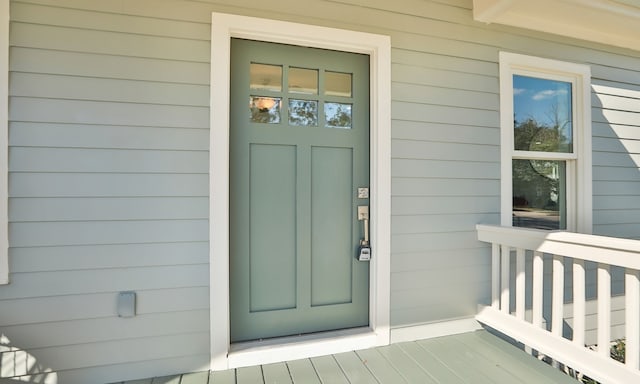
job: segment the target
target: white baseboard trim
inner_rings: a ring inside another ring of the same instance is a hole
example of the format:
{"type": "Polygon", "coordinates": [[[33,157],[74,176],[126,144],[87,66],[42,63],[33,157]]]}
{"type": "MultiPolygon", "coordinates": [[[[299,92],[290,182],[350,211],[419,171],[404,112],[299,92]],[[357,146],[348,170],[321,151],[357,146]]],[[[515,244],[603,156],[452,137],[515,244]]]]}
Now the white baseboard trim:
{"type": "Polygon", "coordinates": [[[412,341],[451,335],[456,334],[471,332],[482,329],[481,325],[472,316],[471,318],[459,319],[448,321],[410,326],[398,328],[392,328],[390,334],[391,344],[395,343],[412,341]]]}

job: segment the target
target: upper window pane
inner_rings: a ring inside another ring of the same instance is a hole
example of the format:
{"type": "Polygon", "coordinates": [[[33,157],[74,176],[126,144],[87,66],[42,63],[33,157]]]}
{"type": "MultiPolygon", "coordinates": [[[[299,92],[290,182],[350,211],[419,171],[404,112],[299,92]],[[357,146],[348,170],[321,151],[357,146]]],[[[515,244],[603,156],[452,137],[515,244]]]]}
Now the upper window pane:
{"type": "Polygon", "coordinates": [[[318,94],[318,70],[291,67],[289,70],[288,83],[288,88],[290,93],[313,94],[318,94]]]}
{"type": "Polygon", "coordinates": [[[348,73],[331,72],[327,71],[325,74],[325,95],[334,96],[348,97],[352,97],[352,75],[348,73]]]}
{"type": "Polygon", "coordinates": [[[517,75],[513,75],[514,128],[514,150],[552,152],[573,153],[572,90],[572,84],[568,82],[517,75]]]}
{"type": "Polygon", "coordinates": [[[282,91],[282,66],[252,63],[250,65],[250,88],[253,90],[264,90],[278,92],[282,91]]]}

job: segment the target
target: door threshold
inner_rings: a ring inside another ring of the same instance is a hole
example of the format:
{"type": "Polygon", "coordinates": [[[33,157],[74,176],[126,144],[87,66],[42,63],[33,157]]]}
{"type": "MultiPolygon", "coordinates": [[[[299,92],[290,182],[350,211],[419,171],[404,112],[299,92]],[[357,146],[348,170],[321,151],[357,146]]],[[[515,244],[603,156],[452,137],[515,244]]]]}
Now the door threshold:
{"type": "Polygon", "coordinates": [[[228,369],[301,359],[370,348],[377,346],[378,336],[370,327],[357,328],[295,336],[291,336],[255,341],[236,343],[232,343],[228,356],[228,369]]]}

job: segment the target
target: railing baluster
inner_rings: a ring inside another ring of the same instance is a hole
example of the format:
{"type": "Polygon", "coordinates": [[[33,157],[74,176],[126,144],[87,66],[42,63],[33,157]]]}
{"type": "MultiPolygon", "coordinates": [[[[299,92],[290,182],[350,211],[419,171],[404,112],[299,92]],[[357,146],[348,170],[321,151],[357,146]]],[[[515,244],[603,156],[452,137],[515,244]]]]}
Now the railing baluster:
{"type": "Polygon", "coordinates": [[[640,369],[640,331],[639,327],[640,319],[640,274],[638,270],[626,269],[625,280],[625,325],[626,330],[625,363],[629,368],[636,369],[640,369]]]}
{"type": "Polygon", "coordinates": [[[573,342],[581,347],[585,346],[585,337],[586,305],[585,303],[586,297],[585,288],[586,290],[585,267],[584,260],[574,259],[573,262],[573,342]]]}
{"type": "Polygon", "coordinates": [[[556,335],[562,336],[563,326],[564,283],[564,265],[563,260],[565,259],[561,256],[553,255],[553,265],[552,296],[552,317],[551,332],[556,335]]]}
{"type": "Polygon", "coordinates": [[[610,266],[606,264],[599,264],[597,278],[598,294],[597,298],[598,324],[597,338],[598,346],[598,353],[604,357],[609,357],[610,353],[611,331],[611,283],[610,266]]]}
{"type": "Polygon", "coordinates": [[[509,246],[502,245],[501,248],[501,311],[505,313],[510,313],[510,250],[509,246]]]}
{"type": "Polygon", "coordinates": [[[492,307],[499,310],[500,304],[500,245],[497,243],[492,243],[492,262],[491,260],[492,270],[492,307]]]}
{"type": "Polygon", "coordinates": [[[532,281],[533,285],[532,294],[532,324],[537,327],[542,327],[543,321],[543,280],[544,276],[543,265],[543,256],[541,252],[535,251],[533,255],[533,266],[532,281]]]}
{"type": "Polygon", "coordinates": [[[525,290],[526,285],[525,264],[525,249],[521,248],[517,248],[516,253],[516,317],[521,320],[525,320],[525,297],[526,299],[525,290]]]}

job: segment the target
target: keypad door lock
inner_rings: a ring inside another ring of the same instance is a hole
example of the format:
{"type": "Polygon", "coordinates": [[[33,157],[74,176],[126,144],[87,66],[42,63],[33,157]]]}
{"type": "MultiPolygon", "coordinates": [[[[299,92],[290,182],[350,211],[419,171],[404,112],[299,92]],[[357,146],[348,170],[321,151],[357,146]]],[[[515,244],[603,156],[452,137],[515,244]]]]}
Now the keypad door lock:
{"type": "Polygon", "coordinates": [[[364,238],[360,240],[360,244],[358,248],[357,257],[358,261],[370,261],[372,253],[371,248],[369,242],[369,206],[358,206],[358,220],[363,221],[364,229],[364,238]]]}

